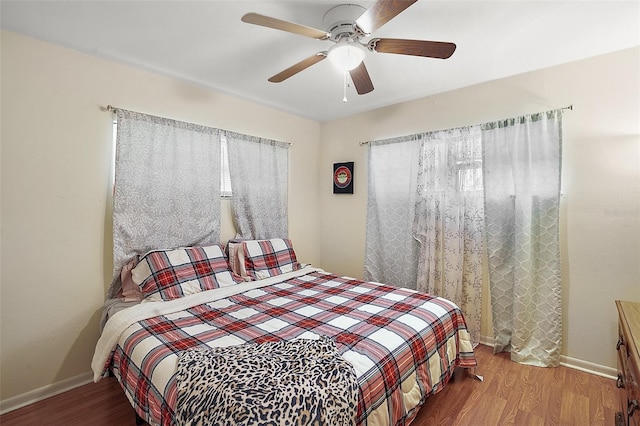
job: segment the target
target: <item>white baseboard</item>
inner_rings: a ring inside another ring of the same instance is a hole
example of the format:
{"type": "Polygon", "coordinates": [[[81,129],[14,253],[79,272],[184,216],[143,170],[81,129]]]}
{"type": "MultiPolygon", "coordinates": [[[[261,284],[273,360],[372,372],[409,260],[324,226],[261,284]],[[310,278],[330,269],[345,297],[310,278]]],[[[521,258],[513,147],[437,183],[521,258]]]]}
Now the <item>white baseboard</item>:
{"type": "MultiPolygon", "coordinates": [[[[560,365],[588,373],[593,374],[607,378],[613,379],[617,379],[617,370],[614,368],[570,357],[561,354],[560,359],[560,365]]],[[[480,343],[492,347],[493,347],[495,342],[494,338],[489,336],[480,336],[480,343]]]]}
{"type": "Polygon", "coordinates": [[[0,415],[45,399],[59,394],[86,384],[93,382],[93,372],[88,372],[80,375],[27,392],[23,394],[0,401],[0,415]]]}
{"type": "Polygon", "coordinates": [[[605,366],[574,358],[563,355],[561,355],[560,360],[560,364],[569,368],[570,368],[589,373],[615,380],[617,377],[617,369],[611,367],[605,366]]]}

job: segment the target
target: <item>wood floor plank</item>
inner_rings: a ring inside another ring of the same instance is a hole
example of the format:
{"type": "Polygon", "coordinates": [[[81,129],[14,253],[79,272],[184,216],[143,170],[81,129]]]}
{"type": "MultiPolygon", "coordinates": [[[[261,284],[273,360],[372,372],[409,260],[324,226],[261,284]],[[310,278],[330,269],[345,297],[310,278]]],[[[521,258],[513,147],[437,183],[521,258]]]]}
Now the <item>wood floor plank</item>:
{"type": "Polygon", "coordinates": [[[472,424],[495,425],[499,424],[503,412],[507,403],[506,399],[487,393],[478,392],[477,394],[480,395],[479,402],[473,409],[472,415],[459,419],[458,424],[472,424]]]}
{"type": "Polygon", "coordinates": [[[535,415],[539,417],[544,417],[548,403],[549,393],[543,391],[545,382],[548,384],[548,381],[544,379],[546,375],[542,372],[540,367],[523,366],[520,385],[521,387],[519,391],[521,395],[518,407],[519,409],[535,415]]]}
{"type": "MultiPolygon", "coordinates": [[[[464,370],[458,369],[448,385],[439,393],[427,399],[411,426],[434,426],[559,425],[591,425],[614,426],[614,413],[618,405],[615,381],[564,367],[544,368],[525,366],[510,361],[509,354],[492,354],[492,348],[481,345],[475,350],[479,365],[477,373],[485,377],[482,383],[464,370]]],[[[89,384],[0,416],[0,426],[27,426],[40,425],[63,426],[71,425],[112,426],[135,426],[134,412],[117,381],[111,377],[94,384],[89,384]]]]}
{"type": "Polygon", "coordinates": [[[595,379],[584,374],[571,374],[568,371],[565,377],[565,385],[571,388],[572,392],[579,395],[589,398],[591,390],[590,386],[595,379]]]}
{"type": "MultiPolygon", "coordinates": [[[[547,408],[545,414],[545,421],[550,425],[557,425],[561,424],[562,396],[564,391],[562,387],[553,387],[548,390],[549,396],[547,408]]],[[[604,425],[613,424],[613,418],[611,423],[601,423],[604,425]]]]}
{"type": "Polygon", "coordinates": [[[496,424],[505,425],[515,425],[519,410],[518,407],[519,400],[516,398],[511,398],[506,400],[506,403],[502,415],[499,420],[496,424]]]}
{"type": "Polygon", "coordinates": [[[587,425],[592,423],[589,417],[589,399],[573,391],[564,391],[562,397],[560,420],[562,424],[573,425],[587,425]]]}
{"type": "MultiPolygon", "coordinates": [[[[546,424],[544,418],[526,411],[522,410],[518,410],[518,412],[516,416],[513,424],[516,425],[539,426],[543,426],[546,424]]],[[[496,426],[499,423],[495,423],[496,426]]]]}

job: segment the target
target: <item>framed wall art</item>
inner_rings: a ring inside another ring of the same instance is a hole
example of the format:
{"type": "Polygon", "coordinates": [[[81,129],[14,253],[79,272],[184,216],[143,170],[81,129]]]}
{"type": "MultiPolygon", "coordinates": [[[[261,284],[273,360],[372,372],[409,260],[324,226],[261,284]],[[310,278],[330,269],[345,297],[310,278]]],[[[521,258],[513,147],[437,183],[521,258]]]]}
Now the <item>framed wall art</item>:
{"type": "Polygon", "coordinates": [[[354,162],[344,162],[340,163],[333,163],[333,194],[353,194],[354,185],[353,178],[354,166],[354,162]]]}

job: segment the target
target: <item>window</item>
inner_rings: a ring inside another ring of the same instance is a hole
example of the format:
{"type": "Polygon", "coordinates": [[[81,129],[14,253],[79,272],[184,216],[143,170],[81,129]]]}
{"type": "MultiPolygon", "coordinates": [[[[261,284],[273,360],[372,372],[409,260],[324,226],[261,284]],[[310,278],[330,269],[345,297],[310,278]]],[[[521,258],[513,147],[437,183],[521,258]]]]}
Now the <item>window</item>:
{"type": "Polygon", "coordinates": [[[482,178],[482,159],[474,159],[470,160],[458,161],[456,165],[457,173],[457,187],[460,192],[473,191],[478,191],[482,190],[483,181],[482,178]]]}
{"type": "Polygon", "coordinates": [[[231,197],[232,195],[231,182],[229,170],[229,166],[227,146],[227,141],[226,137],[223,133],[221,136],[221,197],[231,197]]]}
{"type": "Polygon", "coordinates": [[[112,148],[111,155],[112,153],[111,162],[111,182],[112,192],[115,191],[115,166],[116,162],[117,130],[117,122],[114,113],[113,123],[112,144],[112,148]]]}

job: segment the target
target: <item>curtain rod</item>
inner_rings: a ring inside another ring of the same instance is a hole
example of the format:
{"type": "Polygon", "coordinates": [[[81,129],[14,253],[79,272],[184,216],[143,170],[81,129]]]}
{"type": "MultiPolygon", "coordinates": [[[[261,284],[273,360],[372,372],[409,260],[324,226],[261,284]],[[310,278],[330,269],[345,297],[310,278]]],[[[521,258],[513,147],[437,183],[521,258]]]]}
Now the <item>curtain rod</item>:
{"type": "MultiPolygon", "coordinates": [[[[108,104],[105,108],[105,110],[111,112],[115,113],[117,109],[121,109],[108,104]]],[[[229,130],[221,129],[217,129],[225,132],[234,133],[238,133],[229,130]]],[[[278,141],[276,142],[288,144],[287,145],[292,147],[292,143],[288,142],[282,142],[278,141]]],[[[246,135],[250,137],[254,137],[260,139],[269,139],[256,136],[246,135]]]]}
{"type": "MultiPolygon", "coordinates": [[[[573,110],[574,108],[573,104],[571,104],[569,105],[558,109],[563,110],[573,110]]],[[[372,141],[362,141],[364,142],[359,142],[359,145],[362,146],[367,145],[372,141]]]]}

